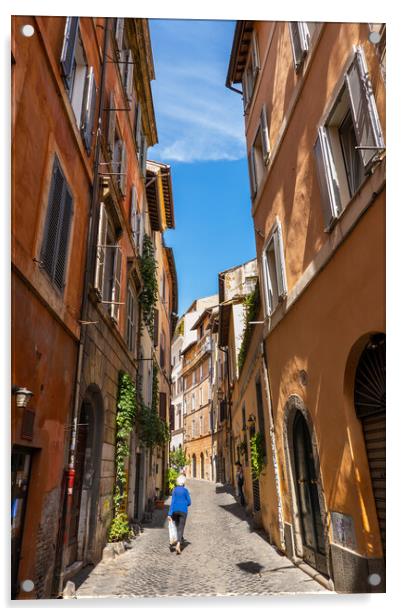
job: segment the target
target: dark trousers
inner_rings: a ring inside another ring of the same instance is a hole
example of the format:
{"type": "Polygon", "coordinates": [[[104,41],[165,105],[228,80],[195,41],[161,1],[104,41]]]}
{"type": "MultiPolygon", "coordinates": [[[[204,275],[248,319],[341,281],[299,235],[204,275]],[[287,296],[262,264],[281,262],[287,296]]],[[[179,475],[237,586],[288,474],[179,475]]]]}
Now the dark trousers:
{"type": "Polygon", "coordinates": [[[243,491],[243,485],[242,483],[238,483],[238,489],[240,500],[241,505],[244,506],[245,504],[245,499],[243,491]]]}
{"type": "Polygon", "coordinates": [[[176,525],[177,530],[178,542],[182,542],[184,530],[187,514],[183,512],[174,512],[172,516],[172,518],[176,525]]]}

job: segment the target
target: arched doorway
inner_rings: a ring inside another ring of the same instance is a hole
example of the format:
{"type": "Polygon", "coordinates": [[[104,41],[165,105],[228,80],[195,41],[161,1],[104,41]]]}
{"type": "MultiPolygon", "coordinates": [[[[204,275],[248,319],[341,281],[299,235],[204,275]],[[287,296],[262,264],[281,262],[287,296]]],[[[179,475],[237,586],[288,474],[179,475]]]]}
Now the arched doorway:
{"type": "Polygon", "coordinates": [[[200,457],[201,473],[201,478],[204,479],[204,455],[201,451],[200,457]]]}
{"type": "Polygon", "coordinates": [[[380,533],[384,556],[385,555],[386,519],[386,503],[385,499],[386,483],[386,471],[385,467],[386,459],[386,379],[385,375],[386,353],[386,337],[383,333],[372,335],[361,354],[356,370],[354,388],[354,401],[356,413],[361,422],[366,449],[373,494],[375,502],[380,533]]]}
{"type": "Polygon", "coordinates": [[[303,550],[303,558],[324,574],[328,574],[326,559],[325,540],[324,529],[321,514],[317,484],[317,478],[310,432],[306,421],[302,413],[298,411],[295,416],[293,426],[293,443],[295,474],[295,484],[298,509],[300,521],[303,550]]]}
{"type": "Polygon", "coordinates": [[[192,456],[192,474],[193,478],[196,478],[197,474],[196,473],[197,469],[196,456],[194,453],[192,456]]]}

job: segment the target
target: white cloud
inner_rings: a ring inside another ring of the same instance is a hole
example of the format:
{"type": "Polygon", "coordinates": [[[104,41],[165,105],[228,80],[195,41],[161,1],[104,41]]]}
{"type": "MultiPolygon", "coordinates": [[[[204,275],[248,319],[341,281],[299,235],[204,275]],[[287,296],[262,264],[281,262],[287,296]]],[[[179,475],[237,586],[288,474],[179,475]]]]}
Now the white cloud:
{"type": "Polygon", "coordinates": [[[151,156],[172,160],[187,162],[210,160],[235,160],[245,157],[244,122],[241,97],[225,88],[226,71],[229,60],[231,40],[231,29],[221,23],[205,22],[169,22],[158,22],[152,28],[152,38],[156,71],[156,80],[153,84],[153,92],[159,138],[159,145],[152,150],[151,156]]]}

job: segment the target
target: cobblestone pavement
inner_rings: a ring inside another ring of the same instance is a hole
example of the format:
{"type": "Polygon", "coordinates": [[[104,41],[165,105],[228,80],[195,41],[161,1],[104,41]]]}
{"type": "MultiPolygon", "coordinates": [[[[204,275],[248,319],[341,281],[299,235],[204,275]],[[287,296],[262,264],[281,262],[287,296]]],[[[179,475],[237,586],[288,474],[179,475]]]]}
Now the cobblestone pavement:
{"type": "Polygon", "coordinates": [[[164,510],[155,510],[152,523],[144,525],[145,531],[133,541],[129,550],[112,560],[104,560],[97,565],[77,590],[77,598],[112,597],[208,596],[258,595],[299,593],[308,594],[329,592],[286,558],[278,554],[262,536],[251,530],[243,509],[223,486],[200,480],[189,480],[187,485],[191,493],[192,501],[184,533],[186,543],[181,555],[171,553],[168,546],[167,505],[164,510]]]}

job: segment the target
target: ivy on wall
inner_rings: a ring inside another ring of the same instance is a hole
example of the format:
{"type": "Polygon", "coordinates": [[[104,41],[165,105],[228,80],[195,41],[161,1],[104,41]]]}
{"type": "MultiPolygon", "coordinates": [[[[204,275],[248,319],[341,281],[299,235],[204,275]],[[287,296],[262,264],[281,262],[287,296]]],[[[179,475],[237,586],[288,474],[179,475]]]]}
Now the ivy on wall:
{"type": "Polygon", "coordinates": [[[250,439],[250,452],[251,464],[252,480],[258,480],[262,472],[265,464],[264,459],[264,451],[263,436],[260,431],[251,436],[250,439]]]}
{"type": "Polygon", "coordinates": [[[154,362],[153,367],[152,394],[152,398],[151,407],[149,407],[141,400],[137,421],[138,432],[139,438],[143,444],[152,449],[155,446],[164,444],[169,441],[170,433],[166,422],[161,419],[159,415],[159,392],[158,369],[156,362],[154,362]]]}
{"type": "Polygon", "coordinates": [[[240,373],[244,364],[252,335],[252,327],[249,322],[255,320],[258,315],[259,303],[259,287],[257,282],[254,291],[246,296],[243,301],[245,310],[244,319],[245,323],[244,328],[243,337],[238,356],[239,373],[240,373]]]}
{"type": "Polygon", "coordinates": [[[144,321],[152,335],[154,324],[154,310],[156,305],[158,293],[157,270],[157,263],[155,258],[153,241],[146,233],[143,239],[142,254],[140,262],[140,270],[144,285],[139,297],[142,309],[144,321]]]}
{"type": "Polygon", "coordinates": [[[110,542],[120,541],[133,535],[128,523],[128,519],[124,509],[127,496],[127,485],[126,464],[130,451],[130,435],[133,429],[137,413],[136,389],[132,379],[129,374],[122,371],[119,374],[119,382],[117,408],[116,423],[116,435],[115,458],[116,471],[114,497],[113,496],[114,508],[114,515],[108,536],[110,542]]]}

